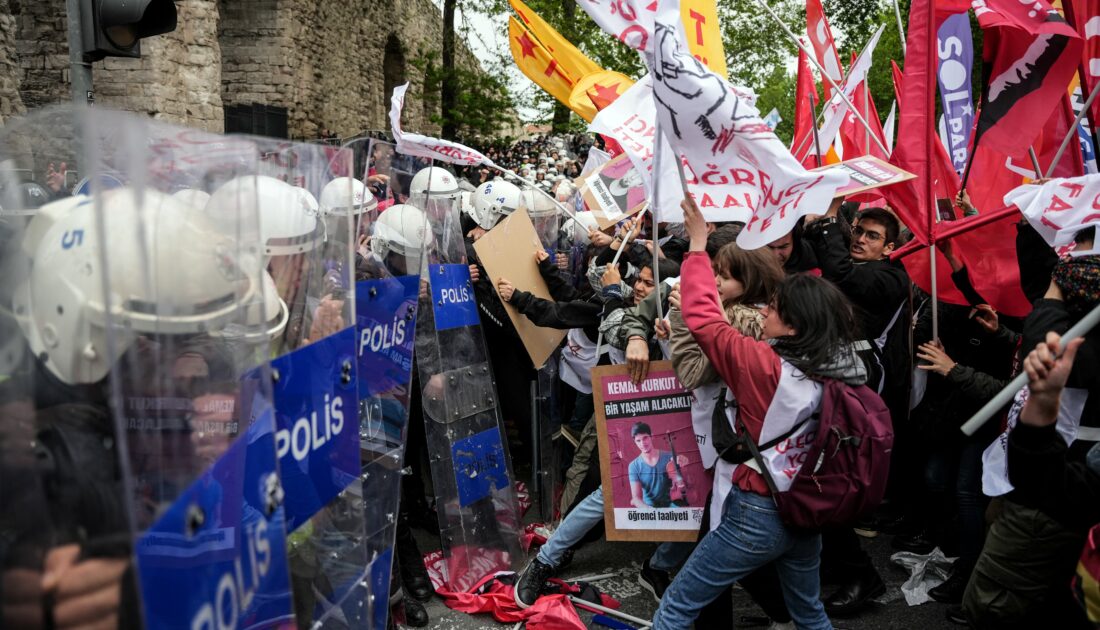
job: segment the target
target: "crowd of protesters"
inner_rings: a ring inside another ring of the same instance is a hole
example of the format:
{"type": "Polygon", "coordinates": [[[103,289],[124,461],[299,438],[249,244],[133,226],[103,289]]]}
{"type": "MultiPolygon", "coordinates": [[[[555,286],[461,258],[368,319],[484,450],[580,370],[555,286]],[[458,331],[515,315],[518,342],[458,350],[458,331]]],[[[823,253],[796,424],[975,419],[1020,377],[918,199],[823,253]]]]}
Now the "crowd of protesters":
{"type": "MultiPolygon", "coordinates": [[[[1090,627],[1070,585],[1089,530],[1100,518],[1100,419],[1096,412],[1098,331],[1058,359],[1057,338],[1100,301],[1100,264],[1094,256],[1059,257],[1024,220],[1018,226],[1017,250],[1021,276],[1035,308],[1024,320],[999,315],[976,290],[950,241],[943,248],[967,305],[938,304],[939,336],[933,337],[933,302],[889,255],[904,243],[908,231],[890,209],[837,201],[764,248],[746,252],[735,243],[743,224],[706,222],[691,200],[684,200],[685,223],[660,226],[658,259],[652,253],[653,226],[648,213],[602,232],[563,218],[558,242],[546,246],[572,255],[539,254],[536,261],[553,299],[544,299],[502,277],[494,284],[482,268],[475,272],[478,302],[504,300],[537,325],[568,331],[555,360],[559,366],[552,417],[570,440],[560,504],[561,523],[516,580],[515,601],[523,609],[536,603],[547,582],[603,530],[604,509],[590,368],[623,362],[637,381],[653,360],[670,359],[683,386],[694,392],[693,425],[711,426],[716,399],[738,411],[729,429],[753,440],[817,419],[826,381],[871,387],[889,410],[895,436],[887,496],[874,512],[857,521],[811,533],[787,527],[758,469],[711,456],[703,458],[715,479],[698,543],[663,543],[643,564],[638,581],[660,601],[654,628],[733,627],[730,585],[740,583],[779,628],[830,628],[830,619],[858,615],[887,589],[878,569],[862,547],[861,537],[889,535],[894,549],[925,555],[938,548],[955,561],[947,579],[929,591],[953,623],[977,628],[1090,627]],[[1023,369],[1029,375],[1031,398],[1023,395],[970,437],[960,426],[1023,369]]],[[[583,162],[583,143],[541,138],[529,143],[488,150],[489,157],[522,173],[574,177],[583,162]]],[[[486,329],[499,390],[521,391],[513,406],[521,410],[535,370],[506,316],[486,329]]],[[[518,467],[528,466],[530,434],[517,425],[511,450],[518,467]]],[[[1078,249],[1092,249],[1092,227],[1078,233],[1078,249]]],[[[652,430],[640,422],[631,435],[642,445],[652,430]]],[[[647,485],[634,499],[656,505],[647,485]]],[[[572,190],[559,184],[547,187],[565,200],[572,190]]],[[[470,243],[485,233],[466,221],[470,243]]],[[[516,425],[531,419],[517,410],[516,425]]]]}

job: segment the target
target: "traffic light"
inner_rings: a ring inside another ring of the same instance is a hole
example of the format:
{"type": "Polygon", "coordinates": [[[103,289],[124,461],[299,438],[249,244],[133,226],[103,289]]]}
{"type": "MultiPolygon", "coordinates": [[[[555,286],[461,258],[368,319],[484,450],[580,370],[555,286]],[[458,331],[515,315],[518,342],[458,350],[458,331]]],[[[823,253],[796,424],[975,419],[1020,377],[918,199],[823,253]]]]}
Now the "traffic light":
{"type": "Polygon", "coordinates": [[[82,31],[82,51],[86,61],[97,61],[109,56],[138,58],[141,54],[140,43],[141,38],[172,32],[176,27],[177,21],[176,8],[173,0],[80,0],[82,31]]]}

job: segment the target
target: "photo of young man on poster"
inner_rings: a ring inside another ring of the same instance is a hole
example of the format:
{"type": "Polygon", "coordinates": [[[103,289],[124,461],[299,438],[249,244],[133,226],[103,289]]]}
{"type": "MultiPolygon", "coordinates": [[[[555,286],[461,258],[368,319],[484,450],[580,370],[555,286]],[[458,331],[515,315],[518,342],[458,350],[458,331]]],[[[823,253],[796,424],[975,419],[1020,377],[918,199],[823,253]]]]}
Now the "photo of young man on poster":
{"type": "Polygon", "coordinates": [[[684,507],[688,504],[686,494],[687,485],[680,468],[688,465],[689,461],[685,455],[674,456],[672,452],[659,449],[654,443],[653,431],[648,423],[636,421],[631,430],[631,435],[640,453],[630,464],[628,469],[631,492],[631,504],[636,508],[651,508],[684,507]]]}

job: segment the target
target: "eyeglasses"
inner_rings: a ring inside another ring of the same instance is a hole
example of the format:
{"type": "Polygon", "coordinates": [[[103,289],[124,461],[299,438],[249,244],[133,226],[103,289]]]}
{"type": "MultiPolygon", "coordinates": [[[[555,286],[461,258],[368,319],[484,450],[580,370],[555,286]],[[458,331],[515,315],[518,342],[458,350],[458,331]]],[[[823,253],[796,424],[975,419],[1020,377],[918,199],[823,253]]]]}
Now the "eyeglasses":
{"type": "Polygon", "coordinates": [[[872,231],[866,230],[859,226],[853,227],[852,233],[853,237],[857,239],[866,235],[868,241],[873,242],[884,240],[884,236],[882,234],[872,231]]]}

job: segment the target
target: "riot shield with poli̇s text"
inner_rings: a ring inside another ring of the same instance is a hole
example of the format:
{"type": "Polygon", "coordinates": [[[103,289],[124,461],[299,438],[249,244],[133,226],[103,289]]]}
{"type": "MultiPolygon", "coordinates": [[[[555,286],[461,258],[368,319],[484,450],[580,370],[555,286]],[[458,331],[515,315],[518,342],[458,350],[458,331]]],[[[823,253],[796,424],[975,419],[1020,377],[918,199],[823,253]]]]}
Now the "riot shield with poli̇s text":
{"type": "Polygon", "coordinates": [[[273,335],[270,365],[276,423],[275,441],[286,498],[287,542],[295,614],[299,627],[356,628],[365,626],[369,618],[369,590],[364,529],[364,499],[357,434],[359,404],[354,320],[353,243],[352,213],[345,210],[353,205],[351,185],[332,184],[352,171],[351,153],[335,147],[264,138],[246,137],[260,148],[256,171],[228,182],[209,200],[212,208],[239,197],[256,197],[259,211],[263,267],[271,280],[286,321],[282,328],[268,328],[273,335]],[[330,211],[326,213],[321,204],[322,197],[330,211]]]}
{"type": "Polygon", "coordinates": [[[393,144],[363,138],[344,145],[354,155],[356,175],[370,196],[359,215],[358,246],[355,269],[357,349],[360,400],[359,439],[367,510],[365,520],[371,590],[371,627],[385,628],[391,575],[410,405],[413,394],[413,359],[422,262],[432,233],[425,214],[412,206],[397,204],[385,194],[395,151],[393,144]]]}
{"type": "MultiPolygon", "coordinates": [[[[446,589],[464,592],[492,572],[514,568],[522,559],[518,541],[522,526],[516,500],[511,463],[503,433],[494,381],[472,286],[458,204],[460,191],[454,176],[441,167],[403,156],[393,161],[411,175],[406,202],[427,214],[431,230],[417,322],[416,353],[426,433],[446,568],[446,589]]],[[[402,178],[396,168],[390,182],[402,178]]]]}
{"type": "Polygon", "coordinates": [[[0,162],[43,182],[57,199],[15,220],[4,219],[0,269],[0,326],[19,332],[7,352],[2,383],[0,509],[5,544],[3,548],[3,627],[107,626],[132,627],[280,627],[292,620],[285,543],[285,515],[277,466],[270,382],[247,373],[250,358],[267,350],[244,341],[259,327],[246,316],[263,297],[256,205],[241,204],[225,214],[211,214],[199,199],[219,185],[227,172],[255,170],[259,154],[253,144],[106,110],[65,109],[38,111],[0,128],[0,162]],[[86,195],[66,196],[47,164],[74,163],[90,178],[86,195]]]}

